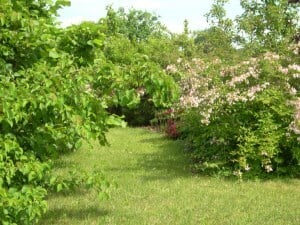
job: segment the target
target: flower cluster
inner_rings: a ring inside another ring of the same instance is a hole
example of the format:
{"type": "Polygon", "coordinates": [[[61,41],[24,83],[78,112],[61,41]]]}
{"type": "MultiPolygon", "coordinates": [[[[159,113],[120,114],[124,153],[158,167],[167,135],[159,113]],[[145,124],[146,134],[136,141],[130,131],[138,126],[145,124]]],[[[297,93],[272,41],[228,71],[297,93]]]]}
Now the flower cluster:
{"type": "Polygon", "coordinates": [[[296,55],[299,55],[300,53],[300,40],[299,42],[290,46],[289,49],[291,51],[296,55]]]}
{"type": "Polygon", "coordinates": [[[299,127],[300,123],[300,98],[298,98],[292,102],[293,105],[295,109],[294,116],[294,120],[291,122],[290,127],[289,127],[292,132],[298,135],[300,135],[300,125],[299,127]]]}
{"type": "Polygon", "coordinates": [[[176,73],[177,72],[177,68],[176,65],[172,64],[170,66],[169,64],[166,68],[166,71],[170,73],[176,73]]]}
{"type": "Polygon", "coordinates": [[[257,95],[265,90],[272,85],[276,85],[276,81],[264,81],[261,77],[262,72],[259,65],[261,61],[266,60],[277,65],[277,72],[286,75],[286,82],[285,87],[290,94],[294,96],[297,95],[297,91],[290,79],[300,77],[300,65],[293,64],[283,67],[279,62],[282,57],[271,52],[267,52],[261,57],[255,58],[251,58],[236,65],[221,68],[217,76],[214,74],[209,74],[209,69],[215,65],[222,62],[219,60],[215,60],[209,64],[200,59],[192,59],[191,63],[184,62],[183,58],[179,60],[175,71],[181,71],[187,75],[181,80],[181,94],[179,107],[187,109],[190,108],[198,108],[200,114],[204,118],[201,120],[203,124],[209,124],[210,117],[216,106],[225,104],[232,105],[241,102],[254,101],[257,95]]]}
{"type": "Polygon", "coordinates": [[[275,61],[280,59],[280,56],[279,55],[272,52],[268,52],[264,54],[263,58],[266,60],[275,61]]]}
{"type": "Polygon", "coordinates": [[[251,78],[252,77],[257,79],[259,75],[259,72],[256,66],[250,66],[247,72],[240,75],[234,76],[228,83],[229,86],[231,87],[235,87],[237,83],[238,84],[244,82],[247,84],[249,83],[249,78],[251,78]]]}

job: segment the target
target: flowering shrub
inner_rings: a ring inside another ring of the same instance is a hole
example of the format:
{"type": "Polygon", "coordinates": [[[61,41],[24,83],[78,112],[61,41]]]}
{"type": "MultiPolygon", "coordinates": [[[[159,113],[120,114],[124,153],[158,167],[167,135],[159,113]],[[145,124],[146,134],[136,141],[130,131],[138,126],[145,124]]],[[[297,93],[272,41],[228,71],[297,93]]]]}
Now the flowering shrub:
{"type": "Polygon", "coordinates": [[[172,138],[176,138],[180,135],[179,134],[177,126],[176,121],[172,120],[174,119],[169,119],[167,122],[167,126],[166,131],[167,135],[172,138]]]}
{"type": "Polygon", "coordinates": [[[178,125],[180,118],[181,111],[175,110],[175,108],[167,108],[169,109],[165,109],[158,111],[156,111],[155,116],[156,117],[152,120],[151,121],[151,125],[159,129],[160,131],[165,132],[168,137],[176,139],[177,138],[180,136],[180,131],[179,133],[178,125]]]}
{"type": "Polygon", "coordinates": [[[233,66],[224,66],[220,60],[215,60],[209,64],[195,58],[190,62],[180,61],[175,69],[174,65],[171,72],[180,71],[187,74],[181,81],[182,94],[178,107],[185,110],[181,117],[181,125],[180,130],[183,137],[188,143],[192,150],[196,166],[200,171],[216,170],[240,176],[244,174],[256,174],[276,172],[281,173],[288,173],[287,168],[292,167],[299,171],[300,153],[299,142],[300,126],[300,98],[299,94],[300,82],[299,49],[300,43],[293,45],[291,54],[287,56],[279,55],[269,52],[258,57],[243,61],[233,66]]]}

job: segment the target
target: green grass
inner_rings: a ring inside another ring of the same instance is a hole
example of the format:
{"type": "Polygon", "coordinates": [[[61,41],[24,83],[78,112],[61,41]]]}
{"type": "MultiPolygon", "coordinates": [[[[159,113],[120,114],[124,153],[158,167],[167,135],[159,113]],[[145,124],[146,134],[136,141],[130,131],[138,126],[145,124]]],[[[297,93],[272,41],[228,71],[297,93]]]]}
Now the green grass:
{"type": "Polygon", "coordinates": [[[99,202],[95,194],[83,191],[76,191],[69,194],[53,194],[49,196],[49,210],[41,222],[42,225],[57,224],[81,225],[106,224],[124,225],[128,224],[137,225],[148,224],[175,225],[179,224],[196,225],[214,224],[227,225],[245,225],[249,224],[262,225],[283,225],[300,224],[300,180],[249,181],[245,182],[231,181],[226,181],[217,178],[196,176],[189,172],[189,160],[182,151],[183,147],[181,143],[167,140],[159,134],[143,129],[125,128],[127,129],[112,129],[108,136],[111,147],[101,147],[97,145],[91,150],[86,146],[78,152],[61,158],[59,162],[57,172],[64,172],[70,164],[74,164],[78,167],[88,170],[98,168],[104,172],[109,180],[118,182],[118,187],[111,190],[111,198],[106,201],[99,202]]]}

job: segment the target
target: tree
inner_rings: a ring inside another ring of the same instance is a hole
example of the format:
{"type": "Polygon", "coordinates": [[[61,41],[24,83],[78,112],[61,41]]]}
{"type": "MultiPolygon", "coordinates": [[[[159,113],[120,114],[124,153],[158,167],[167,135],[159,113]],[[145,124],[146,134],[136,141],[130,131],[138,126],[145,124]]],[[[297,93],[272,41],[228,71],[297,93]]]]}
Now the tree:
{"type": "Polygon", "coordinates": [[[14,1],[2,0],[0,8],[0,24],[1,28],[0,37],[0,58],[8,64],[11,65],[14,70],[24,67],[29,67],[41,58],[48,55],[49,51],[55,42],[55,35],[49,35],[49,32],[54,34],[58,32],[54,26],[47,27],[47,32],[45,32],[44,24],[53,24],[54,22],[56,13],[58,9],[64,6],[69,5],[69,1],[65,0],[55,2],[55,1],[40,0],[36,1],[31,0],[25,1],[14,1]]]}
{"type": "MultiPolygon", "coordinates": [[[[119,123],[114,117],[107,114],[105,107],[105,95],[102,100],[90,89],[90,83],[93,79],[93,70],[89,68],[79,68],[73,61],[74,57],[58,47],[58,42],[61,32],[55,25],[55,16],[58,8],[68,4],[68,1],[35,0],[19,1],[2,0],[0,6],[0,137],[0,212],[1,224],[35,224],[47,209],[45,198],[49,189],[59,191],[87,183],[88,180],[94,180],[98,191],[103,192],[102,184],[103,178],[99,173],[89,176],[82,174],[78,171],[72,171],[72,178],[54,176],[51,172],[51,159],[58,157],[63,153],[72,151],[79,148],[82,139],[96,138],[102,145],[106,143],[105,133],[109,125],[119,123]]],[[[108,90],[112,86],[107,86],[108,90]]]]}
{"type": "Polygon", "coordinates": [[[244,8],[244,12],[238,19],[238,30],[244,35],[242,35],[245,41],[246,46],[251,44],[250,48],[258,50],[261,49],[268,49],[276,52],[286,49],[287,44],[291,43],[292,39],[296,36],[297,31],[299,28],[299,4],[289,4],[289,2],[285,0],[276,0],[250,1],[242,0],[240,5],[244,8]]]}
{"type": "Polygon", "coordinates": [[[217,57],[229,59],[235,51],[233,44],[232,36],[221,29],[217,27],[212,27],[202,31],[198,31],[194,33],[194,42],[198,53],[207,57],[212,56],[217,56],[217,57]]]}
{"type": "Polygon", "coordinates": [[[193,35],[194,42],[197,49],[198,54],[203,55],[206,57],[219,57],[229,59],[233,54],[235,50],[233,46],[235,41],[234,26],[232,19],[226,18],[226,12],[224,7],[228,0],[215,0],[210,11],[206,14],[207,20],[211,26],[209,28],[201,31],[195,31],[193,35]]]}
{"type": "Polygon", "coordinates": [[[124,8],[119,8],[117,11],[112,8],[112,6],[107,6],[107,13],[106,17],[100,20],[99,23],[103,25],[108,34],[111,35],[121,34],[127,37],[130,41],[134,42],[138,42],[143,40],[147,40],[151,36],[156,35],[160,35],[165,32],[166,32],[166,28],[159,22],[158,17],[149,12],[138,10],[130,9],[127,13],[124,8]]]}
{"type": "Polygon", "coordinates": [[[58,47],[59,49],[68,53],[74,57],[75,63],[79,66],[86,66],[93,63],[96,57],[96,49],[100,49],[104,42],[105,36],[101,31],[101,27],[99,24],[92,22],[84,22],[80,24],[68,27],[60,32],[58,43],[58,47]]]}

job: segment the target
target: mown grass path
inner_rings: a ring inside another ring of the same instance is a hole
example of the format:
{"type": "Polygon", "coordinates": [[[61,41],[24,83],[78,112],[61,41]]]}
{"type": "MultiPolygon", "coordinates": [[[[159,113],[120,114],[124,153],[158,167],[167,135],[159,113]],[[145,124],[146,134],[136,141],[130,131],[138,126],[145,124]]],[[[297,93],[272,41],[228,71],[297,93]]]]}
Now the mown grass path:
{"type": "Polygon", "coordinates": [[[235,181],[225,181],[220,179],[193,175],[189,170],[189,161],[183,150],[182,143],[165,139],[161,134],[138,128],[127,128],[125,129],[112,129],[108,136],[111,147],[101,147],[97,145],[91,151],[87,146],[77,153],[62,157],[58,163],[59,167],[56,172],[62,173],[72,164],[87,170],[95,168],[101,169],[107,176],[109,180],[115,180],[119,186],[111,190],[111,199],[101,202],[97,201],[95,193],[79,191],[68,194],[57,194],[49,196],[49,211],[40,224],[67,224],[71,225],[82,224],[90,225],[94,224],[135,225],[149,224],[172,225],[183,224],[194,225],[233,225],[237,224],[244,225],[250,224],[261,225],[300,225],[300,180],[254,181],[241,182],[235,181]]]}

